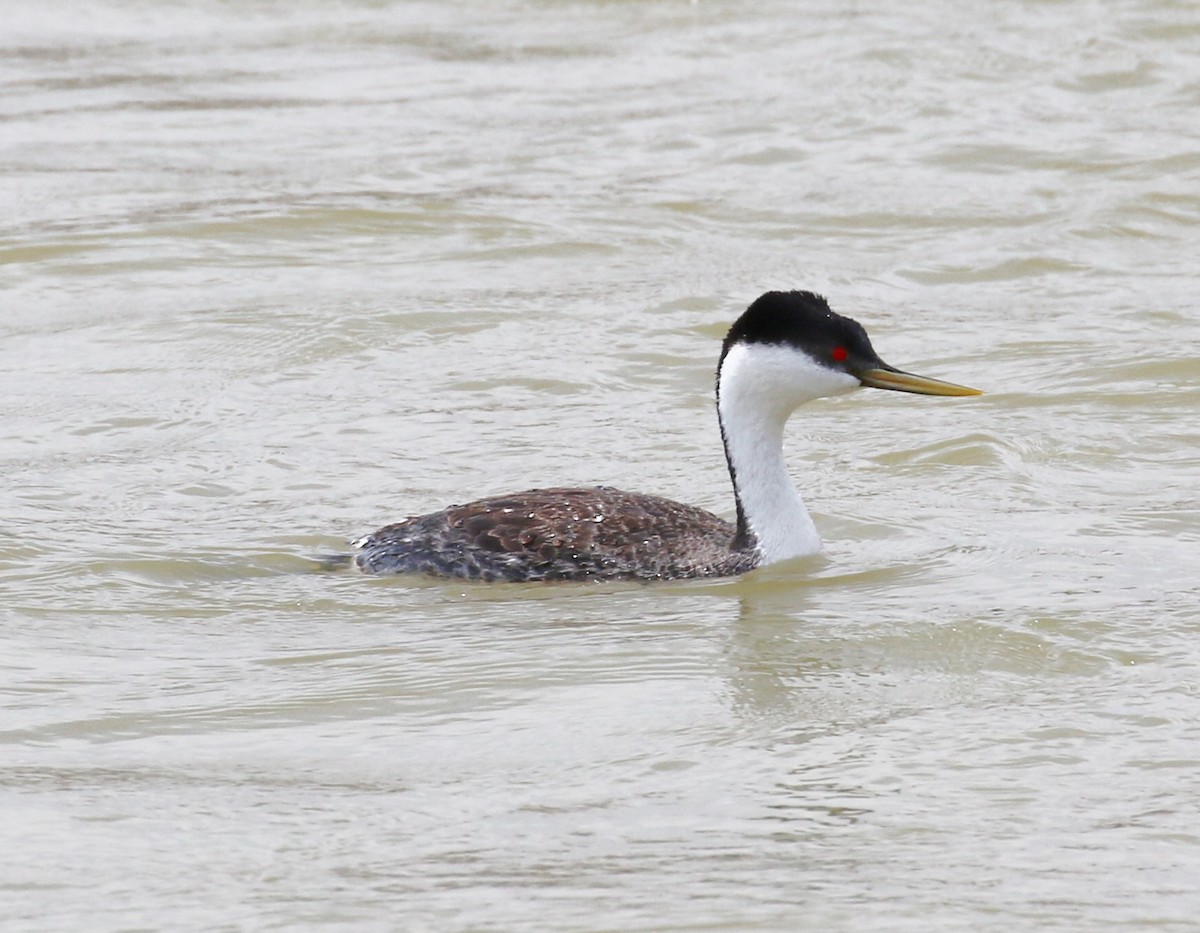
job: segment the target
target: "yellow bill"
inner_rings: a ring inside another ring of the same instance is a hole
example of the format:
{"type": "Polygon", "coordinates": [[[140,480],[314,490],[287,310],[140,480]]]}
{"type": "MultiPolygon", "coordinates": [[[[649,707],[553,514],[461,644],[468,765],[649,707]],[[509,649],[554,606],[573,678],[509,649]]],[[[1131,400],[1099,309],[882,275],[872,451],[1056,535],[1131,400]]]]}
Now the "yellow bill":
{"type": "Polygon", "coordinates": [[[984,394],[981,390],[945,381],[900,371],[890,368],[874,368],[855,373],[863,385],[875,388],[935,396],[976,396],[984,394]]]}

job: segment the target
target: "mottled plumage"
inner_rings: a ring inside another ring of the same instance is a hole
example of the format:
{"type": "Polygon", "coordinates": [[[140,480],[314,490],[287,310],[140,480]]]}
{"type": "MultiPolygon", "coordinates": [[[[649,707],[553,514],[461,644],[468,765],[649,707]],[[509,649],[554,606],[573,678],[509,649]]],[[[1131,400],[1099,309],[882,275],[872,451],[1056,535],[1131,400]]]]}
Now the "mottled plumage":
{"type": "Polygon", "coordinates": [[[746,572],[759,563],[752,540],[736,543],[737,527],[705,510],[659,497],[629,493],[609,487],[535,489],[508,496],[496,496],[389,525],[356,543],[358,567],[372,573],[416,572],[489,581],[581,581],[605,579],[647,580],[726,576],[746,572]]]}

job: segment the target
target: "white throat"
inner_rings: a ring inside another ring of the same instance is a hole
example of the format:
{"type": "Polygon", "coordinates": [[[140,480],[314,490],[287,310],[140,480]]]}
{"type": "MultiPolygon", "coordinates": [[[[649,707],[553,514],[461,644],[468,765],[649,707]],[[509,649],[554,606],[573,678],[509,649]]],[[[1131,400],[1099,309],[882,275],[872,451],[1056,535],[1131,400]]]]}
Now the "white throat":
{"type": "Polygon", "coordinates": [[[763,565],[819,552],[821,545],[819,534],[803,501],[792,482],[783,455],[783,430],[796,406],[816,398],[842,394],[860,386],[859,380],[850,374],[826,368],[792,346],[737,343],[726,353],[718,375],[718,412],[737,499],[748,530],[754,535],[763,565]]]}

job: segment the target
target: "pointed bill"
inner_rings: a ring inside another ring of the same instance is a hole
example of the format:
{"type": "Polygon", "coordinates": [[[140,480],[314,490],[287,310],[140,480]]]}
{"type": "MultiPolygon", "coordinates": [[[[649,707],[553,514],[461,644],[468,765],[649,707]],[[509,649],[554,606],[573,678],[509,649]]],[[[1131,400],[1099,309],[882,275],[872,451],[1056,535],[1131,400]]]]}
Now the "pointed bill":
{"type": "Polygon", "coordinates": [[[984,394],[981,390],[936,379],[900,371],[890,368],[872,368],[855,373],[863,385],[875,388],[935,396],[976,396],[984,394]]]}

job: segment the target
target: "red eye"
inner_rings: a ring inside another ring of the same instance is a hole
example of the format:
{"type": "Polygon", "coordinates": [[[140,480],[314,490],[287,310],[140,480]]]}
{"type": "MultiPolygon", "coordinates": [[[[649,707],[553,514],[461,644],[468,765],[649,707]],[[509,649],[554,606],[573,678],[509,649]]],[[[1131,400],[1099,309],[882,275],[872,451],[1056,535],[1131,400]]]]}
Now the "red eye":
{"type": "Polygon", "coordinates": [[[835,346],[831,352],[831,355],[834,360],[838,362],[844,362],[848,356],[848,352],[846,348],[842,346],[835,346]]]}

